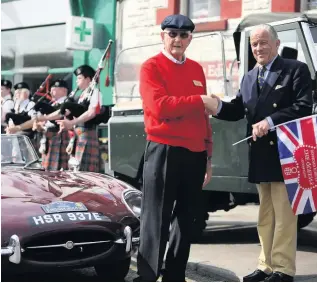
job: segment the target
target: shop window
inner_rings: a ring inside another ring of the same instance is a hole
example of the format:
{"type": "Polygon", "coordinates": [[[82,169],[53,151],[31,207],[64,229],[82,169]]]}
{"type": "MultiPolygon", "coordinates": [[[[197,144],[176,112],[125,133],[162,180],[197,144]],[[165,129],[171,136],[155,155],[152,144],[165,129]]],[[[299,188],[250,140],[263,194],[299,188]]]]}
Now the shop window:
{"type": "Polygon", "coordinates": [[[188,16],[196,22],[205,21],[215,19],[219,19],[220,15],[220,0],[188,0],[188,16]]]}
{"type": "Polygon", "coordinates": [[[1,33],[1,70],[10,70],[16,68],[34,67],[38,66],[50,68],[58,68],[71,67],[73,64],[73,52],[66,49],[65,46],[65,24],[61,25],[57,25],[15,30],[3,31],[1,33]]]}
{"type": "Polygon", "coordinates": [[[35,91],[44,80],[48,73],[54,73],[53,79],[64,79],[68,81],[70,89],[72,85],[72,73],[68,73],[62,69],[72,70],[73,64],[73,52],[65,49],[65,24],[60,25],[56,25],[22,29],[3,31],[1,33],[1,69],[3,77],[9,77],[15,83],[22,81],[27,82],[30,86],[32,91],[35,91]]]}

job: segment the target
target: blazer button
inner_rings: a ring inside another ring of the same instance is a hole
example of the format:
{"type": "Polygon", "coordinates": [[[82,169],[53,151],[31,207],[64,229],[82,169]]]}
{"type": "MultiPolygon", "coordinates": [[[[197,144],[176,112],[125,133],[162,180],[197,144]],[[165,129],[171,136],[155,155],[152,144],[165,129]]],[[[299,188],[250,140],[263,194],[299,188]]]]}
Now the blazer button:
{"type": "Polygon", "coordinates": [[[274,102],[273,107],[276,108],[277,106],[276,102],[275,104],[274,102]]]}
{"type": "Polygon", "coordinates": [[[274,145],[274,142],[272,141],[270,141],[270,145],[274,145]]]}

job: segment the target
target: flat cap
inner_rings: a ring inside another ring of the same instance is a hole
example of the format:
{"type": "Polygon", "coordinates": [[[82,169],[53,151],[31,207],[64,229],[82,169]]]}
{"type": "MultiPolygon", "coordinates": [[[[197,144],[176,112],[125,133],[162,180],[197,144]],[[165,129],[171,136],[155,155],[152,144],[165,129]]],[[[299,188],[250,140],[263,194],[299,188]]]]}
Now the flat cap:
{"type": "Polygon", "coordinates": [[[53,81],[50,86],[50,88],[55,87],[60,88],[64,88],[68,89],[68,86],[66,81],[61,79],[59,79],[54,81],[53,81]]]}
{"type": "Polygon", "coordinates": [[[15,90],[20,89],[25,89],[23,88],[30,90],[30,89],[27,83],[23,82],[21,82],[16,84],[15,83],[14,88],[15,90]]]}
{"type": "Polygon", "coordinates": [[[88,65],[82,65],[78,67],[74,72],[74,73],[77,77],[79,75],[83,75],[85,77],[90,77],[91,79],[93,78],[95,74],[95,70],[91,67],[88,65]]]}
{"type": "Polygon", "coordinates": [[[170,15],[165,18],[162,22],[161,25],[161,29],[163,30],[167,28],[176,29],[187,30],[192,32],[195,28],[195,26],[191,19],[181,14],[176,14],[174,15],[170,15]]]}
{"type": "Polygon", "coordinates": [[[8,80],[1,80],[1,86],[4,86],[10,89],[12,88],[12,82],[8,80]]]}

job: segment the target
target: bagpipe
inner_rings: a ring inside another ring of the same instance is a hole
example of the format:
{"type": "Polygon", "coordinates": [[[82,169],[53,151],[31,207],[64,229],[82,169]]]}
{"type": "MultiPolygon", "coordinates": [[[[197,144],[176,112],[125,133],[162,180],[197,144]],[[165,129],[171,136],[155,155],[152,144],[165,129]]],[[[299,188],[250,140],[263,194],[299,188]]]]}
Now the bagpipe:
{"type": "Polygon", "coordinates": [[[74,117],[78,117],[88,110],[88,107],[85,106],[77,103],[75,100],[75,95],[79,89],[79,87],[75,87],[77,88],[71,92],[67,97],[60,107],[60,113],[68,119],[73,119],[74,117]],[[69,110],[70,114],[66,114],[66,110],[69,110]]]}
{"type": "Polygon", "coordinates": [[[12,112],[7,113],[5,118],[5,122],[8,124],[10,120],[11,119],[15,125],[20,125],[26,122],[32,118],[28,115],[29,111],[39,111],[43,114],[49,114],[48,112],[50,111],[52,106],[48,103],[53,100],[49,94],[49,80],[51,79],[52,75],[48,75],[45,80],[40,86],[38,90],[30,97],[30,101],[32,101],[36,104],[33,107],[28,110],[25,110],[19,113],[15,113],[15,111],[13,108],[12,112]],[[43,92],[45,89],[46,86],[46,90],[43,94],[43,92]]]}
{"type": "MultiPolygon", "coordinates": [[[[61,105],[60,110],[61,114],[68,119],[73,119],[73,117],[79,117],[88,110],[89,103],[84,104],[80,104],[76,102],[74,98],[75,94],[78,90],[78,86],[67,98],[61,105]],[[66,116],[66,110],[67,110],[71,113],[66,116]]],[[[110,52],[111,44],[114,42],[110,39],[109,42],[104,53],[99,62],[98,67],[92,80],[89,85],[86,91],[88,100],[90,99],[95,89],[100,89],[98,88],[101,71],[105,68],[107,63],[109,71],[109,64],[110,52]]],[[[85,123],[86,126],[93,125],[97,125],[101,123],[107,123],[111,115],[111,107],[114,105],[99,105],[99,109],[97,109],[97,113],[94,118],[85,123]]],[[[109,75],[107,75],[105,83],[106,87],[110,85],[109,75]]]]}

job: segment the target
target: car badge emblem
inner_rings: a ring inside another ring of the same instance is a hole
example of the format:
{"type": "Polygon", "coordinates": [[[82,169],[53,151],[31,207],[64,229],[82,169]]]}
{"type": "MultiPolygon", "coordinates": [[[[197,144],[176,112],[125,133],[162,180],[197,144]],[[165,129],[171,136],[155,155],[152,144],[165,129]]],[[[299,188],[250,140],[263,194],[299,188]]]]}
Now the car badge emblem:
{"type": "Polygon", "coordinates": [[[73,212],[86,211],[88,210],[84,204],[79,202],[74,203],[76,202],[62,201],[56,201],[58,202],[53,202],[46,205],[42,205],[41,207],[44,211],[44,212],[48,214],[51,213],[73,212]]]}
{"type": "Polygon", "coordinates": [[[65,245],[65,248],[69,250],[73,249],[74,245],[75,244],[71,241],[67,241],[65,245]]]}

